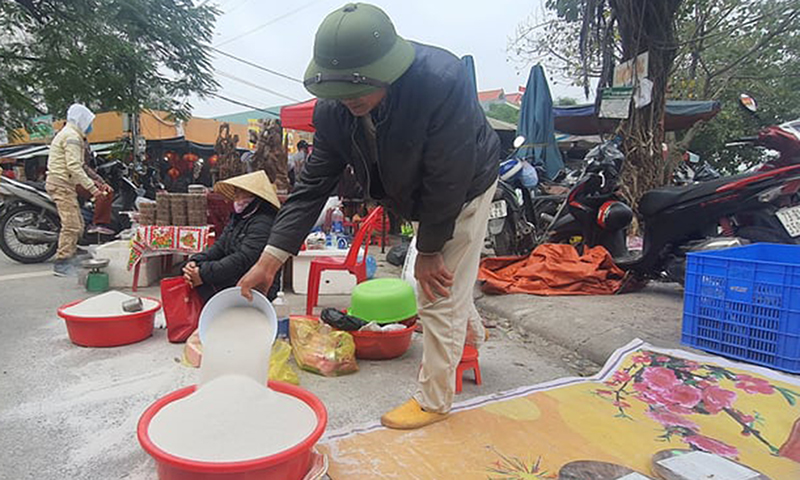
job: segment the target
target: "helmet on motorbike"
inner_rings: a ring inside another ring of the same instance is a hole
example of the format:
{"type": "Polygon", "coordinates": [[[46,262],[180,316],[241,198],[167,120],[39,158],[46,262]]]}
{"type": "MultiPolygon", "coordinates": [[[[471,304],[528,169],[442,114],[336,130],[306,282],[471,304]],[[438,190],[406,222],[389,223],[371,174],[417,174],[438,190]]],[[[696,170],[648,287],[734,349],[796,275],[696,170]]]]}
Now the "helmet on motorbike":
{"type": "Polygon", "coordinates": [[[324,19],[315,36],[313,57],[304,75],[304,85],[309,92],[320,98],[344,99],[360,97],[369,94],[394,82],[409,68],[415,57],[414,47],[398,35],[389,17],[378,7],[363,3],[350,3],[330,14],[324,19]]]}
{"type": "Polygon", "coordinates": [[[629,225],[633,218],[633,212],[631,208],[623,202],[615,201],[607,201],[598,209],[597,222],[600,227],[606,230],[614,231],[623,229],[629,225]]]}
{"type": "Polygon", "coordinates": [[[513,180],[515,176],[521,172],[523,167],[522,163],[518,160],[513,158],[508,160],[504,161],[500,164],[500,170],[499,172],[501,181],[509,182],[513,180]]]}

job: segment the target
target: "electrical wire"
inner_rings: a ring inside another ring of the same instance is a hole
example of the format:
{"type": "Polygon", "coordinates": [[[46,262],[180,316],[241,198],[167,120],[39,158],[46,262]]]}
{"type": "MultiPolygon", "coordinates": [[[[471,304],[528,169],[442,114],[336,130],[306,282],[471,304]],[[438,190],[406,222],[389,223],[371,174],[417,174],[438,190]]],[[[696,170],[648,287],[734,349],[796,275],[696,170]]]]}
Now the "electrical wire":
{"type": "Polygon", "coordinates": [[[227,73],[218,71],[216,74],[223,77],[236,81],[243,84],[263,91],[282,98],[290,100],[294,102],[300,102],[300,100],[270,89],[235,76],[227,73]]]}
{"type": "Polygon", "coordinates": [[[228,102],[234,104],[255,110],[267,113],[274,116],[274,113],[268,110],[235,100],[225,96],[215,93],[214,92],[213,96],[220,99],[228,102]]]}
{"type": "Polygon", "coordinates": [[[261,30],[266,27],[275,23],[318,3],[326,0],[314,0],[301,6],[284,14],[274,18],[255,28],[223,41],[214,46],[218,47],[223,46],[239,39],[261,30]]]}
{"type": "Polygon", "coordinates": [[[282,73],[268,68],[250,61],[244,59],[223,51],[215,47],[211,47],[212,50],[224,56],[239,62],[258,69],[266,72],[280,77],[297,83],[303,83],[303,81],[299,79],[282,73]]]}

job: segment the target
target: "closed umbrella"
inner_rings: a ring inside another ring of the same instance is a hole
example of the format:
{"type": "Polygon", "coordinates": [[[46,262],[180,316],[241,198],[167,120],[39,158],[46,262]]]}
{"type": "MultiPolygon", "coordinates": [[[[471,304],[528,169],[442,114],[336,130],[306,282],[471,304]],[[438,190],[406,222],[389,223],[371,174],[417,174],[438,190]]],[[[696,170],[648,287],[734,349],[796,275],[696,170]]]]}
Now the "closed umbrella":
{"type": "Polygon", "coordinates": [[[518,152],[516,156],[521,159],[527,159],[535,165],[542,166],[548,178],[553,179],[564,165],[556,143],[554,126],[553,105],[552,98],[542,65],[532,67],[525,92],[522,98],[520,116],[516,134],[524,136],[526,140],[524,145],[518,152]]]}
{"type": "Polygon", "coordinates": [[[471,85],[471,91],[473,91],[477,100],[478,96],[474,58],[470,55],[464,55],[461,59],[466,71],[467,76],[471,85]]]}

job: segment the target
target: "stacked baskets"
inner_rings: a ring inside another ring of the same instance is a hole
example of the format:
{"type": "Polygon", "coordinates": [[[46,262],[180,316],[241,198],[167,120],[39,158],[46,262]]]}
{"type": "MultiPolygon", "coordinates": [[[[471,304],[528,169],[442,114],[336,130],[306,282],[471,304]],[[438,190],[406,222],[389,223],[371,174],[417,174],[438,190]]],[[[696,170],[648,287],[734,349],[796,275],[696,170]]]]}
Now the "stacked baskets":
{"type": "Polygon", "coordinates": [[[157,194],[156,202],[145,202],[140,205],[139,225],[178,226],[207,226],[208,206],[207,193],[191,193],[187,194],[179,193],[167,193],[163,192],[157,194]]]}

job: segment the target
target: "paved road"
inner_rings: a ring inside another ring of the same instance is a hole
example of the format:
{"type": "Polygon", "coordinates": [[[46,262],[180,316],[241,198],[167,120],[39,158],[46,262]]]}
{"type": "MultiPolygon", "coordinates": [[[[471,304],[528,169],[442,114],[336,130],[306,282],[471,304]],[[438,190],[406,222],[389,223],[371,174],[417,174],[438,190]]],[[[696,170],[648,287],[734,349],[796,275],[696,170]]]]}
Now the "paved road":
{"type": "MultiPolygon", "coordinates": [[[[75,346],[68,339],[63,323],[56,315],[57,306],[88,295],[73,280],[56,278],[48,274],[51,265],[22,266],[0,257],[0,391],[0,480],[40,479],[65,480],[155,479],[154,464],[138,445],[135,434],[137,421],[143,410],[154,400],[173,390],[196,382],[198,372],[178,364],[183,346],[167,343],[164,330],[156,330],[152,338],[135,345],[109,349],[88,349],[75,346]]],[[[329,379],[301,372],[301,385],[318,395],[327,406],[330,416],[329,430],[374,421],[387,409],[406,400],[413,393],[416,374],[421,357],[421,338],[416,334],[411,350],[401,359],[383,362],[360,362],[360,372],[349,376],[329,379]]],[[[460,400],[572,375],[592,372],[596,366],[562,348],[533,336],[523,340],[511,330],[491,329],[492,337],[480,355],[484,384],[479,387],[466,380],[460,400]]],[[[150,288],[142,293],[158,296],[157,290],[150,288]]],[[[302,298],[293,297],[292,305],[302,304],[302,298]]]]}

